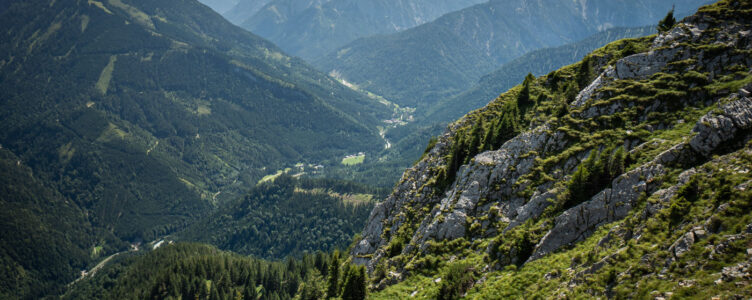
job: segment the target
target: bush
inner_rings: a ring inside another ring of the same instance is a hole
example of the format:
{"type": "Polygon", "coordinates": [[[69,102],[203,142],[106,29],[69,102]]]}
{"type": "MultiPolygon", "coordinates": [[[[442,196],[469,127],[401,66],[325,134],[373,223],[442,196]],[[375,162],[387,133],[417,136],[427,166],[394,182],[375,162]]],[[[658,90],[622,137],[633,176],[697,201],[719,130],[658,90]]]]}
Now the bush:
{"type": "Polygon", "coordinates": [[[450,266],[443,275],[440,290],[436,298],[440,300],[458,299],[473,285],[474,279],[474,271],[470,265],[465,263],[459,263],[450,266]]]}

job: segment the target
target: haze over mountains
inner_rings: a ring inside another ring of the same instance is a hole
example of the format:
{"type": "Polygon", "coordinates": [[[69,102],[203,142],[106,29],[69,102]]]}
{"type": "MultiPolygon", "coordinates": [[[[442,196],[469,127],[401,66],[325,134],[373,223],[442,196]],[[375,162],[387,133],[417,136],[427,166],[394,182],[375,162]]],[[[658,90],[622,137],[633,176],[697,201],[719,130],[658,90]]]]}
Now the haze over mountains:
{"type": "Polygon", "coordinates": [[[670,2],[657,0],[623,1],[544,1],[506,0],[488,2],[445,15],[434,21],[398,33],[361,39],[340,48],[315,61],[315,65],[325,72],[335,71],[347,81],[404,106],[428,106],[443,98],[464,91],[479,79],[507,62],[530,51],[546,47],[558,46],[574,42],[611,27],[633,27],[653,24],[669,11],[675,2],[677,12],[692,10],[708,1],[702,0],[687,0],[670,2]]]}
{"type": "Polygon", "coordinates": [[[0,0],[0,165],[0,299],[324,299],[595,298],[739,298],[752,292],[752,189],[752,30],[750,1],[726,0],[695,10],[703,0],[678,0],[677,15],[694,14],[679,23],[669,13],[671,3],[656,0],[540,1],[309,0],[0,0]],[[232,23],[255,26],[250,32],[232,23]]]}
{"type": "Polygon", "coordinates": [[[475,84],[470,88],[457,95],[443,99],[429,108],[420,118],[424,120],[430,120],[436,122],[450,122],[457,119],[468,112],[484,106],[490,101],[498,96],[498,91],[505,91],[518,84],[528,73],[537,76],[544,75],[561,67],[581,60],[584,56],[603,45],[616,40],[646,36],[656,32],[654,25],[634,28],[614,28],[597,33],[585,39],[558,47],[546,48],[533,51],[506,63],[494,71],[485,75],[475,84]]]}
{"type": "Polygon", "coordinates": [[[255,5],[244,5],[242,1],[238,6],[225,14],[231,21],[273,42],[292,55],[308,59],[313,59],[356,39],[376,34],[391,33],[413,27],[433,20],[446,13],[483,2],[482,0],[379,0],[367,1],[345,0],[272,0],[258,11],[256,5],[262,1],[247,2],[255,5]]]}
{"type": "MultiPolygon", "coordinates": [[[[233,25],[196,1],[84,1],[68,0],[54,1],[14,1],[0,19],[4,36],[0,42],[0,144],[7,157],[4,168],[26,168],[28,188],[6,188],[2,201],[33,198],[37,201],[21,200],[13,202],[27,211],[40,211],[43,231],[66,236],[64,231],[88,232],[72,245],[87,254],[95,248],[108,254],[126,247],[114,237],[130,242],[147,241],[185,226],[188,221],[207,213],[224,199],[236,199],[265,175],[281,167],[299,162],[336,165],[346,154],[381,151],[384,144],[376,127],[392,115],[392,108],[354,92],[268,42],[233,25]],[[69,206],[58,214],[48,208],[51,201],[69,206]]],[[[4,253],[3,260],[29,271],[19,273],[3,267],[3,278],[14,278],[19,293],[35,287],[40,280],[49,288],[50,282],[72,280],[73,271],[12,254],[46,241],[35,239],[4,240],[3,246],[15,245],[4,253]]],[[[31,219],[17,212],[4,221],[17,225],[6,228],[22,228],[31,219]]],[[[22,231],[3,232],[3,239],[15,239],[22,231]]],[[[86,255],[71,265],[81,269],[88,259],[86,255]]],[[[39,289],[32,293],[47,293],[49,289],[39,289]]],[[[12,175],[20,171],[4,170],[12,175]]]]}

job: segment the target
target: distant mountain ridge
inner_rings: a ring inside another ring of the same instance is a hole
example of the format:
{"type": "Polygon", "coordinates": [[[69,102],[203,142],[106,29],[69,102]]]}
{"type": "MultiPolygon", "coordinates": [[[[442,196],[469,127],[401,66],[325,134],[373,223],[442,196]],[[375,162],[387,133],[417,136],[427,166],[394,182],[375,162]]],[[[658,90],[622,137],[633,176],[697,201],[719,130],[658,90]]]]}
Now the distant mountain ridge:
{"type": "MultiPolygon", "coordinates": [[[[300,162],[338,164],[342,157],[351,153],[380,151],[384,146],[376,127],[393,114],[391,108],[355,92],[297,59],[286,55],[273,44],[235,26],[197,1],[169,0],[41,1],[14,1],[0,16],[0,26],[6,29],[0,44],[0,144],[4,155],[0,167],[5,175],[23,174],[30,179],[4,190],[3,207],[13,208],[3,228],[3,245],[14,245],[14,250],[36,247],[40,260],[26,261],[15,251],[0,250],[4,268],[0,269],[0,278],[14,278],[22,294],[32,298],[50,293],[71,280],[91,260],[127,249],[128,243],[152,240],[181,228],[227,199],[235,199],[273,170],[300,162]],[[66,235],[62,230],[79,235],[74,241],[39,247],[38,243],[46,236],[53,242],[66,235]],[[28,190],[38,190],[32,201],[12,201],[29,198],[28,190]],[[15,231],[25,224],[35,224],[29,231],[15,231]],[[66,206],[55,212],[47,207],[66,206]],[[33,239],[24,236],[42,231],[33,239]],[[60,264],[41,261],[47,257],[60,264]]],[[[1,286],[0,299],[14,291],[13,287],[1,286]]]]}
{"type": "Polygon", "coordinates": [[[221,14],[226,12],[238,4],[239,0],[200,0],[200,2],[210,7],[215,11],[221,14]]]}
{"type": "Polygon", "coordinates": [[[256,12],[256,3],[245,13],[245,9],[241,8],[242,2],[225,16],[252,32],[270,40],[289,53],[309,60],[323,55],[358,38],[378,34],[395,32],[416,26],[433,20],[443,14],[483,2],[483,0],[375,0],[369,1],[347,0],[273,0],[256,12]],[[242,22],[240,17],[240,13],[247,14],[242,22]]]}
{"type": "MultiPolygon", "coordinates": [[[[491,72],[505,63],[528,52],[541,48],[558,46],[574,42],[611,27],[634,27],[654,24],[672,8],[673,3],[660,0],[620,1],[556,1],[552,0],[532,1],[519,0],[505,1],[494,0],[444,15],[434,21],[397,33],[360,39],[338,49],[315,61],[315,65],[327,72],[335,70],[346,80],[404,106],[430,105],[441,99],[466,90],[482,76],[491,72]]],[[[692,10],[709,1],[703,0],[675,1],[677,12],[692,10]]]]}
{"type": "Polygon", "coordinates": [[[444,132],[428,144],[424,156],[405,172],[387,200],[376,205],[362,234],[349,254],[354,262],[368,267],[373,299],[413,298],[422,299],[476,299],[581,298],[638,299],[664,297],[687,298],[745,298],[752,290],[748,283],[752,262],[752,172],[752,58],[749,54],[752,49],[752,1],[721,0],[670,26],[657,35],[615,41],[586,55],[582,60],[539,77],[529,76],[482,108],[473,111],[448,126],[444,132]]]}
{"type": "Polygon", "coordinates": [[[223,16],[231,22],[235,24],[240,24],[251,16],[255,15],[261,9],[272,0],[238,0],[235,5],[223,12],[223,16]]]}
{"type": "Polygon", "coordinates": [[[505,91],[520,83],[528,73],[538,76],[544,75],[561,67],[577,62],[590,52],[610,42],[625,38],[633,38],[645,36],[656,33],[655,25],[635,28],[615,28],[600,32],[580,41],[554,48],[546,48],[530,52],[503,65],[498,69],[484,76],[471,88],[453,97],[443,99],[429,109],[422,118],[436,122],[447,122],[454,120],[471,111],[480,108],[497,97],[500,91],[505,91]]]}

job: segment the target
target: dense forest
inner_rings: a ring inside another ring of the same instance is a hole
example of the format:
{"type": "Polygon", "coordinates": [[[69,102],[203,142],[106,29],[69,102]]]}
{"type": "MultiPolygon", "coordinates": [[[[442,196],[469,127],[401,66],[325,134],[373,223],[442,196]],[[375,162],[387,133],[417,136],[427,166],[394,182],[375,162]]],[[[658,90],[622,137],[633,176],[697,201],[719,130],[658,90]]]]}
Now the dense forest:
{"type": "MultiPolygon", "coordinates": [[[[234,25],[197,0],[0,0],[0,159],[0,299],[349,299],[696,298],[740,299],[752,294],[752,89],[752,2],[741,0],[721,0],[680,21],[667,2],[649,0],[592,2],[515,1],[464,1],[385,0],[355,4],[342,0],[205,0],[212,6],[256,9],[254,22],[301,55],[318,56],[372,30],[398,33],[362,38],[315,61],[324,73],[260,37],[234,25]],[[656,24],[638,28],[612,27],[646,23],[656,24]]],[[[705,0],[678,0],[680,10],[705,0]]]]}
{"type": "Polygon", "coordinates": [[[388,190],[372,188],[356,183],[327,179],[297,179],[285,174],[273,180],[260,184],[252,189],[246,196],[223,207],[209,216],[196,222],[186,230],[175,235],[181,240],[200,241],[215,245],[221,249],[268,259],[281,259],[289,256],[300,257],[304,254],[319,251],[329,252],[347,247],[352,241],[352,237],[362,229],[374,203],[384,198],[388,190]]]}
{"type": "Polygon", "coordinates": [[[328,297],[340,297],[344,299],[366,299],[366,277],[364,267],[353,265],[346,260],[341,259],[338,252],[327,254],[319,252],[305,256],[298,260],[290,258],[284,261],[275,262],[257,259],[219,250],[202,244],[191,244],[177,243],[163,246],[144,254],[123,256],[119,258],[90,279],[76,283],[63,295],[62,299],[205,299],[209,300],[222,299],[322,299],[324,295],[328,297]]]}

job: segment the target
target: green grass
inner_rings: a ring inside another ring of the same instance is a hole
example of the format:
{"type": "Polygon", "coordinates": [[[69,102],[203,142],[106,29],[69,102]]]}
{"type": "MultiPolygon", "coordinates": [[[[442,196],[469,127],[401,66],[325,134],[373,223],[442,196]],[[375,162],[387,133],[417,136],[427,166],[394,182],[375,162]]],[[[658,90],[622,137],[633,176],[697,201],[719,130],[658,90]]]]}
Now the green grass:
{"type": "Polygon", "coordinates": [[[117,55],[112,55],[110,58],[108,63],[102,71],[98,80],[96,84],[96,88],[105,96],[109,87],[110,82],[112,78],[112,74],[114,70],[115,64],[117,60],[117,55]]]}
{"type": "Polygon", "coordinates": [[[352,156],[348,157],[342,159],[341,164],[349,166],[353,166],[355,165],[362,164],[364,161],[366,156],[364,155],[360,155],[356,156],[352,156]]]}
{"type": "Polygon", "coordinates": [[[267,175],[260,179],[258,183],[263,183],[269,181],[273,181],[283,174],[284,174],[284,171],[280,170],[278,170],[277,173],[267,175]]]}
{"type": "Polygon", "coordinates": [[[99,257],[103,250],[103,246],[99,245],[101,246],[95,246],[93,249],[92,247],[91,256],[93,258],[99,257]]]}

